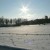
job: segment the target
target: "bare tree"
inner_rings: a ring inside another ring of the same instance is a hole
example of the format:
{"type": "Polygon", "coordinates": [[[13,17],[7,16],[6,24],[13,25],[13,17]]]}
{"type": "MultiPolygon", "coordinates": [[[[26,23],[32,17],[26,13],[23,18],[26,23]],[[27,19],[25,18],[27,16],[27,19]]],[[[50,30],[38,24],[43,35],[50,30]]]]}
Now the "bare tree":
{"type": "Polygon", "coordinates": [[[12,19],[10,19],[10,23],[12,24],[12,19]]]}
{"type": "Polygon", "coordinates": [[[8,25],[9,20],[7,19],[5,19],[5,24],[8,25]]]}

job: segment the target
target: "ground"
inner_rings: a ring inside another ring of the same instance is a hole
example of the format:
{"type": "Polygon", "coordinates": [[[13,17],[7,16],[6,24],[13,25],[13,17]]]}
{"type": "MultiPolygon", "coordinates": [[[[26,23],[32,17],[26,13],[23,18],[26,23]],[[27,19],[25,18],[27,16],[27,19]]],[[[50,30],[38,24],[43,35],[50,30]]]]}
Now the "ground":
{"type": "Polygon", "coordinates": [[[50,35],[33,35],[35,34],[31,35],[27,34],[29,35],[23,34],[17,34],[7,33],[9,34],[4,33],[0,33],[0,45],[2,45],[14,47],[22,48],[29,49],[34,50],[32,49],[37,50],[50,50],[50,35]]]}

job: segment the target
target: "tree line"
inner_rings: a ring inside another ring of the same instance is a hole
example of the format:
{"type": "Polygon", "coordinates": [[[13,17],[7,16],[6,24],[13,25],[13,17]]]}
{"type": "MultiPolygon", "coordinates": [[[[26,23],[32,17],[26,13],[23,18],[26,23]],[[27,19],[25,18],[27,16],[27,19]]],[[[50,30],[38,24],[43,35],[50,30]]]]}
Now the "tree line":
{"type": "Polygon", "coordinates": [[[38,25],[43,24],[44,24],[44,25],[48,23],[50,23],[50,18],[47,17],[49,16],[45,16],[45,18],[41,19],[29,20],[29,21],[26,19],[20,19],[22,18],[14,19],[9,19],[2,17],[0,17],[0,27],[4,27],[11,26],[18,26],[25,25],[29,25],[40,24],[38,25]]]}

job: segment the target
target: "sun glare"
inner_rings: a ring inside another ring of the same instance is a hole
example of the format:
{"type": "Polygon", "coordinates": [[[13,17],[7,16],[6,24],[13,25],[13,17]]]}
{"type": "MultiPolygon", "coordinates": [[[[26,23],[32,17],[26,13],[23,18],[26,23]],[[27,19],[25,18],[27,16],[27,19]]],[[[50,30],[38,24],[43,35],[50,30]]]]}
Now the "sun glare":
{"type": "Polygon", "coordinates": [[[30,9],[26,6],[22,6],[22,8],[20,8],[20,12],[21,10],[20,14],[21,18],[28,19],[30,20],[32,15],[30,12],[30,9]]]}
{"type": "Polygon", "coordinates": [[[27,13],[28,12],[28,8],[24,6],[21,8],[21,10],[23,13],[27,13]]]}

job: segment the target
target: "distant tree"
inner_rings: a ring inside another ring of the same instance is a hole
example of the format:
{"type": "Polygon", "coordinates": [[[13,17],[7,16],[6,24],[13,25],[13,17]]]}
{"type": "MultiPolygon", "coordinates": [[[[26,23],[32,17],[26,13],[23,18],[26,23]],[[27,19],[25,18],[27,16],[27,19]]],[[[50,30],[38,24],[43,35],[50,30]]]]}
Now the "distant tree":
{"type": "Polygon", "coordinates": [[[16,25],[21,25],[21,19],[20,18],[16,20],[16,25]]]}
{"type": "Polygon", "coordinates": [[[21,19],[17,19],[16,22],[16,24],[21,22],[21,19]]]}
{"type": "Polygon", "coordinates": [[[45,19],[48,19],[48,16],[45,16],[45,19]]]}
{"type": "Polygon", "coordinates": [[[0,19],[0,24],[4,25],[4,20],[3,15],[0,19]]]}
{"type": "Polygon", "coordinates": [[[5,24],[8,25],[9,20],[7,19],[5,19],[5,24]]]}
{"type": "Polygon", "coordinates": [[[12,24],[12,19],[10,19],[10,23],[12,24]]]}

